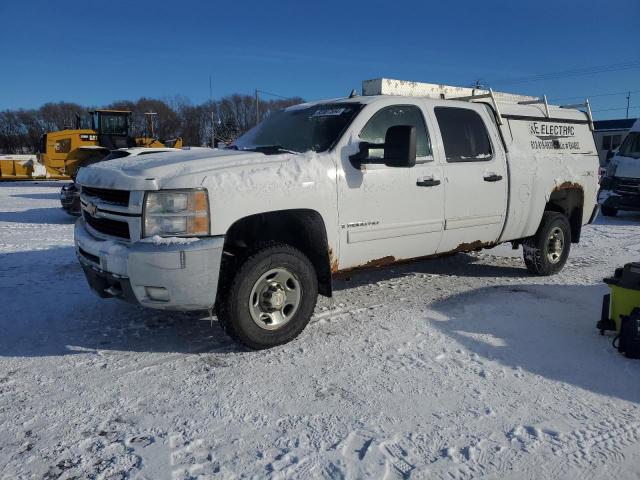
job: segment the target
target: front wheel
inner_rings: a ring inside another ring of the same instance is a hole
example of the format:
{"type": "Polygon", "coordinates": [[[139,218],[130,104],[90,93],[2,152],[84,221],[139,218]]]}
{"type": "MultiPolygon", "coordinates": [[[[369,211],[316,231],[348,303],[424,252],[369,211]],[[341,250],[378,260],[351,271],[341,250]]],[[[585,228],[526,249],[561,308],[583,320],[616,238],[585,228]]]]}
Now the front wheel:
{"type": "Polygon", "coordinates": [[[523,242],[524,261],[528,270],[533,273],[544,276],[557,273],[562,269],[566,262],[569,254],[571,241],[571,231],[569,223],[566,217],[562,214],[555,212],[545,212],[538,230],[534,236],[527,239],[523,242]]]}
{"type": "Polygon", "coordinates": [[[316,304],[318,292],[317,279],[314,267],[306,256],[298,250],[285,244],[272,244],[256,251],[244,259],[235,269],[235,273],[223,272],[230,277],[223,283],[217,308],[218,318],[225,331],[234,339],[253,349],[263,349],[286,343],[298,336],[308,323],[316,304]]]}

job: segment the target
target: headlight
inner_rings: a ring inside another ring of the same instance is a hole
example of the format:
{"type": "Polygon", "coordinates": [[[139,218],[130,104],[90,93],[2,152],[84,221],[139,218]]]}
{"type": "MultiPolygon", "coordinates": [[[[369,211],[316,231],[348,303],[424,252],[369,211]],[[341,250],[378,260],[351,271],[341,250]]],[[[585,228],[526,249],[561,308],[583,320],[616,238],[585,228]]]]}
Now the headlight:
{"type": "Polygon", "coordinates": [[[156,235],[163,236],[206,236],[210,234],[209,210],[208,199],[206,190],[166,190],[168,191],[149,192],[145,194],[143,222],[143,238],[156,235]]]}

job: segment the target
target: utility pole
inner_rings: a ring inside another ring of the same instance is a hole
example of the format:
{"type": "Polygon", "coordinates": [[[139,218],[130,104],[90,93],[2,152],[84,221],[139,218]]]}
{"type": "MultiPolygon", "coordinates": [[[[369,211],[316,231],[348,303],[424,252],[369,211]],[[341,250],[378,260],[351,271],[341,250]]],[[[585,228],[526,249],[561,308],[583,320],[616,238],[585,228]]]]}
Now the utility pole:
{"type": "Polygon", "coordinates": [[[259,93],[258,89],[255,89],[255,108],[256,126],[259,122],[259,93]]]}
{"type": "Polygon", "coordinates": [[[148,138],[155,139],[155,116],[158,114],[150,111],[145,113],[146,123],[146,129],[145,136],[148,138]]]}
{"type": "Polygon", "coordinates": [[[626,117],[628,120],[629,116],[630,100],[631,93],[632,92],[628,91],[628,94],[626,98],[627,99],[626,112],[626,117]]]}
{"type": "Polygon", "coordinates": [[[210,95],[211,119],[210,117],[211,123],[211,148],[215,148],[215,131],[214,112],[214,108],[212,96],[212,80],[210,75],[209,77],[209,85],[210,95]]]}

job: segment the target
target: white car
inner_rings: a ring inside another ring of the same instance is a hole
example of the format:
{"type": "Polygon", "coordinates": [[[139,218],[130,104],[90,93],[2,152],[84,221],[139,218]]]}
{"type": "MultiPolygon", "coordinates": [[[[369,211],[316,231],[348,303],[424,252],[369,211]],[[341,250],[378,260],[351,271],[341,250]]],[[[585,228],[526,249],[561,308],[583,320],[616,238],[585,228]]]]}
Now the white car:
{"type": "Polygon", "coordinates": [[[319,294],[332,296],[332,279],[337,275],[450,253],[480,249],[506,242],[523,245],[525,265],[532,273],[546,275],[558,272],[565,265],[572,243],[578,243],[582,227],[596,216],[598,157],[591,130],[591,115],[575,109],[548,105],[545,99],[394,80],[380,79],[363,83],[363,95],[297,105],[275,113],[237,140],[232,149],[150,154],[142,158],[120,158],[83,168],[78,175],[83,213],[75,228],[76,253],[90,284],[98,295],[133,301],[152,308],[180,310],[215,310],[222,326],[233,337],[251,348],[266,348],[290,341],[306,327],[319,294]]]}

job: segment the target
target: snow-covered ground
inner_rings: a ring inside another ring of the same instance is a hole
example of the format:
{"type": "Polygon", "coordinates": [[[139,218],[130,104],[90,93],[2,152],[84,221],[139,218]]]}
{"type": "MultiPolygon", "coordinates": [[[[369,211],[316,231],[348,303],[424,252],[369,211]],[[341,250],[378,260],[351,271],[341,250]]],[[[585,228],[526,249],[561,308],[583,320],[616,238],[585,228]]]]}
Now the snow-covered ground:
{"type": "Polygon", "coordinates": [[[75,478],[332,478],[640,478],[640,362],[622,358],[595,329],[605,288],[601,282],[615,267],[640,258],[640,216],[604,219],[585,229],[582,243],[574,248],[564,272],[548,279],[528,276],[519,253],[504,247],[475,254],[464,254],[362,275],[338,284],[333,304],[323,298],[310,325],[297,341],[268,351],[252,352],[238,347],[224,336],[215,321],[196,315],[155,312],[113,300],[102,300],[90,293],[71,247],[73,219],[57,208],[60,183],[0,183],[0,478],[70,479],[75,478]]]}

